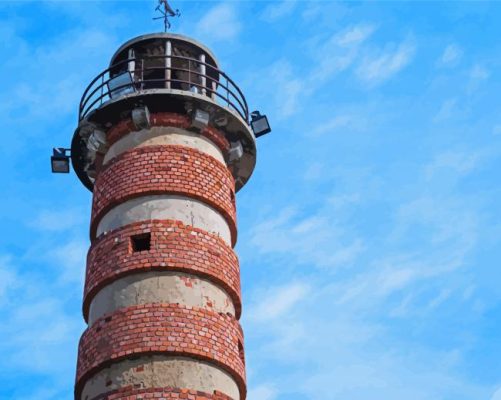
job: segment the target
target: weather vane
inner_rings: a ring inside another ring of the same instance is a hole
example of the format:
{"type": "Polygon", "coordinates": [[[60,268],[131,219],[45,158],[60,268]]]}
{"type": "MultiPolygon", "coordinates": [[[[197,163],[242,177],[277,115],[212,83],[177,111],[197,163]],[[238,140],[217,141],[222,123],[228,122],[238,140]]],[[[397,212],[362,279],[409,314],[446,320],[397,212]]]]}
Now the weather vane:
{"type": "Polygon", "coordinates": [[[167,0],[158,0],[158,4],[155,10],[156,11],[160,12],[162,15],[158,17],[154,17],[153,20],[163,19],[164,23],[164,31],[166,32],[171,26],[171,24],[169,20],[169,17],[173,17],[177,16],[178,17],[181,15],[178,9],[174,11],[169,5],[167,0]]]}

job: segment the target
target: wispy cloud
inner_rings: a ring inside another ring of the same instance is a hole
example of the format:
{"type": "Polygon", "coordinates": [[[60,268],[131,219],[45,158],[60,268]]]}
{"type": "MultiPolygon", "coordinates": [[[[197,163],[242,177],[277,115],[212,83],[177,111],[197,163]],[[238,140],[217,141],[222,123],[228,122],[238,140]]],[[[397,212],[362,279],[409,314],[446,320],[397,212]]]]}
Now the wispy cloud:
{"type": "Polygon", "coordinates": [[[435,174],[445,169],[451,169],[455,172],[462,174],[468,173],[476,167],[480,161],[481,155],[477,152],[461,152],[448,150],[437,155],[433,161],[425,166],[425,175],[427,179],[433,178],[435,174]]]}
{"type": "Polygon", "coordinates": [[[85,264],[86,256],[89,246],[86,240],[72,240],[62,245],[57,247],[50,251],[49,255],[59,268],[58,269],[60,274],[60,279],[65,282],[75,282],[80,283],[83,287],[85,264]]]}
{"type": "Polygon", "coordinates": [[[344,47],[349,47],[363,43],[365,41],[372,35],[376,28],[372,25],[365,24],[363,25],[359,25],[353,26],[346,30],[336,35],[334,41],[338,45],[344,47]]]}
{"type": "Polygon", "coordinates": [[[33,220],[29,222],[29,226],[44,231],[59,232],[67,230],[74,227],[79,224],[80,224],[87,220],[81,210],[69,209],[65,210],[42,210],[33,220]]]}
{"type": "Polygon", "coordinates": [[[277,397],[277,393],[276,389],[272,386],[266,384],[262,384],[260,385],[255,387],[250,390],[248,394],[248,399],[251,400],[273,400],[277,397]]]}
{"type": "Polygon", "coordinates": [[[290,63],[285,60],[279,60],[270,66],[267,73],[274,86],[273,95],[274,93],[274,103],[277,111],[277,115],[281,118],[285,118],[290,116],[296,112],[300,106],[300,100],[306,89],[303,81],[297,76],[290,63]]]}
{"type": "Polygon", "coordinates": [[[320,125],[312,132],[316,135],[322,135],[328,133],[332,134],[337,132],[343,128],[350,126],[354,121],[353,117],[349,115],[338,115],[320,125]]]}
{"type": "Polygon", "coordinates": [[[282,316],[298,303],[302,301],[308,294],[310,290],[309,286],[303,283],[291,283],[286,286],[278,287],[274,287],[267,293],[261,294],[259,297],[259,302],[253,305],[249,313],[249,319],[256,320],[262,322],[276,319],[282,316]]]}
{"type": "Polygon", "coordinates": [[[472,68],[470,72],[470,77],[472,80],[476,80],[480,81],[488,79],[490,75],[489,71],[483,66],[479,64],[475,64],[472,68]]]}
{"type": "Polygon", "coordinates": [[[296,8],[298,1],[296,0],[283,0],[278,2],[274,2],[268,5],[263,11],[261,15],[262,19],[269,22],[273,22],[288,15],[293,12],[296,8]]]}
{"type": "Polygon", "coordinates": [[[196,29],[198,36],[206,37],[210,41],[230,41],[236,39],[241,30],[241,23],[239,19],[235,5],[231,3],[220,3],[211,8],[202,18],[197,24],[196,29]]]}
{"type": "Polygon", "coordinates": [[[454,115],[457,105],[457,99],[455,98],[451,98],[443,101],[438,111],[432,119],[436,122],[440,122],[448,119],[452,116],[454,115]]]}
{"type": "Polygon", "coordinates": [[[365,56],[357,68],[357,75],[362,81],[371,86],[380,84],[388,80],[405,68],[412,60],[416,52],[416,48],[414,44],[408,41],[405,41],[396,48],[391,48],[394,46],[389,46],[384,50],[378,52],[379,54],[371,56],[365,56]]]}
{"type": "Polygon", "coordinates": [[[337,32],[326,40],[318,38],[320,42],[314,50],[316,65],[312,72],[311,83],[318,85],[326,81],[336,74],[345,70],[350,67],[358,56],[360,47],[373,33],[376,29],[375,26],[367,24],[360,24],[348,28],[340,32],[337,32]]]}
{"type": "Polygon", "coordinates": [[[333,269],[343,266],[347,268],[364,250],[364,245],[361,239],[348,234],[347,228],[336,222],[335,216],[320,210],[316,213],[304,217],[299,216],[297,211],[292,208],[287,208],[274,218],[267,217],[265,221],[256,224],[251,234],[251,242],[262,254],[273,253],[281,253],[295,256],[297,262],[304,263],[318,267],[333,269]]]}
{"type": "Polygon", "coordinates": [[[501,388],[499,388],[499,389],[495,391],[495,392],[492,396],[491,400],[501,400],[501,388]]]}
{"type": "Polygon", "coordinates": [[[3,261],[0,267],[1,282],[3,283],[4,301],[0,301],[0,314],[2,321],[0,328],[0,350],[3,356],[0,365],[4,369],[7,364],[10,372],[19,371],[26,373],[38,373],[49,377],[54,376],[65,376],[70,380],[76,358],[76,347],[79,335],[84,324],[77,313],[68,314],[66,300],[68,296],[64,286],[60,286],[55,279],[48,278],[36,271],[27,270],[21,271],[18,264],[19,260],[11,257],[7,266],[3,261]],[[9,279],[5,279],[4,271],[7,267],[9,279]]]}
{"type": "Polygon", "coordinates": [[[16,274],[11,264],[10,257],[5,256],[1,256],[0,259],[0,305],[2,304],[3,298],[6,294],[8,290],[14,285],[16,285],[17,280],[16,278],[16,274]]]}
{"type": "Polygon", "coordinates": [[[458,45],[454,44],[449,44],[444,50],[441,56],[438,61],[438,66],[448,66],[446,67],[457,65],[461,59],[463,54],[462,49],[458,45]]]}

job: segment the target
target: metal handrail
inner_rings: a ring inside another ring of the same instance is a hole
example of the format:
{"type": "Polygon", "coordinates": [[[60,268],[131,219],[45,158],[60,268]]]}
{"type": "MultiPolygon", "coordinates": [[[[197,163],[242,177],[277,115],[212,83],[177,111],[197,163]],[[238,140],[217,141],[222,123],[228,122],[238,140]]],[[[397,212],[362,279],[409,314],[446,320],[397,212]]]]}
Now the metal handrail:
{"type": "Polygon", "coordinates": [[[216,97],[222,101],[225,106],[236,111],[247,123],[249,119],[248,105],[240,88],[222,71],[212,65],[190,57],[166,55],[159,56],[137,57],[125,59],[109,67],[94,78],[85,90],[80,101],[79,114],[79,120],[83,119],[92,111],[102,106],[106,101],[111,100],[114,93],[131,86],[137,92],[142,92],[146,84],[162,84],[157,88],[170,88],[172,84],[187,85],[188,89],[179,89],[189,91],[194,87],[203,95],[212,98],[216,97]],[[127,71],[129,62],[142,61],[135,66],[134,71],[130,71],[133,75],[133,82],[118,86],[110,90],[108,84],[117,76],[127,71]],[[187,68],[169,66],[166,61],[163,66],[144,67],[144,61],[153,59],[180,60],[189,62],[187,68]],[[164,72],[171,71],[188,73],[188,80],[172,78],[173,74],[163,73],[164,79],[156,78],[148,79],[144,77],[146,72],[159,70],[164,72]],[[205,73],[201,72],[200,64],[205,66],[205,73]],[[196,69],[193,69],[191,63],[195,63],[196,69]],[[199,83],[206,81],[205,85],[199,83]]]}

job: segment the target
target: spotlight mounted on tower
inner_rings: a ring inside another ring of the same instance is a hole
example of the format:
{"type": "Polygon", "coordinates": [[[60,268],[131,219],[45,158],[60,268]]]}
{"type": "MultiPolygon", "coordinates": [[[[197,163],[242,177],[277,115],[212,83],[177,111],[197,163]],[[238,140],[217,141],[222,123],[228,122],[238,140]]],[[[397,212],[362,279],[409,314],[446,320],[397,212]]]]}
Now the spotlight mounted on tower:
{"type": "Polygon", "coordinates": [[[164,23],[164,32],[167,32],[168,28],[169,30],[171,26],[170,20],[169,22],[169,17],[176,17],[174,16],[180,17],[180,13],[178,9],[174,11],[169,4],[167,0],[158,0],[158,4],[156,8],[155,7],[155,11],[160,12],[162,15],[158,17],[154,17],[153,20],[163,19],[164,23]]]}
{"type": "Polygon", "coordinates": [[[70,156],[66,153],[70,153],[70,149],[58,147],[54,147],[53,150],[53,154],[51,157],[51,167],[52,173],[69,173],[70,156]]]}
{"type": "Polygon", "coordinates": [[[256,138],[257,138],[271,132],[271,127],[266,116],[267,115],[263,115],[258,111],[254,111],[250,114],[251,118],[251,127],[253,131],[256,138]]]}

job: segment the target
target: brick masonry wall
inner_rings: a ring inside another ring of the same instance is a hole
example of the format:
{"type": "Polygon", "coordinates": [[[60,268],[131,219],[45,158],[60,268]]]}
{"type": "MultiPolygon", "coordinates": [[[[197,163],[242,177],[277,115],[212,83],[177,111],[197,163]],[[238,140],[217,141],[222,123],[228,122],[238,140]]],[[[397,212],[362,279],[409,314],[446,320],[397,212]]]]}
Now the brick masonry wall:
{"type": "Polygon", "coordinates": [[[132,149],[121,154],[109,162],[99,174],[95,182],[93,200],[91,224],[91,239],[94,239],[97,226],[102,217],[112,208],[130,199],[142,196],[158,194],[178,194],[199,200],[211,206],[221,213],[228,223],[232,234],[232,243],[236,241],[235,183],[232,175],[224,165],[214,158],[200,151],[182,146],[174,145],[159,145],[132,149]]]}
{"type": "MultiPolygon", "coordinates": [[[[87,380],[98,371],[121,360],[149,355],[182,356],[200,360],[218,366],[232,376],[238,384],[242,400],[246,398],[243,334],[238,320],[241,310],[240,277],[238,259],[232,248],[216,235],[172,220],[151,220],[132,223],[95,238],[97,226],[104,215],[115,206],[137,197],[160,194],[175,194],[198,200],[216,209],[226,220],[230,228],[233,246],[236,240],[235,182],[226,165],[207,154],[192,148],[176,145],[153,145],[128,150],[116,156],[100,169],[94,187],[91,227],[91,247],[88,254],[86,280],[84,294],[84,316],[87,320],[90,303],[97,292],[106,285],[125,275],[152,270],[189,273],[211,281],[223,288],[234,302],[236,313],[235,317],[205,309],[173,304],[142,304],[119,309],[98,319],[82,335],[79,346],[75,398],[80,400],[80,393],[87,380]],[[150,250],[133,251],[130,237],[146,233],[151,235],[150,250]]],[[[184,399],[197,400],[232,400],[222,392],[204,393],[185,388],[149,388],[125,387],[98,396],[94,400],[184,399]]],[[[189,129],[191,123],[188,116],[169,113],[156,113],[151,115],[151,126],[167,126],[189,129]]],[[[112,144],[124,136],[137,130],[129,118],[112,127],[107,133],[108,145],[112,144]]],[[[210,140],[226,155],[230,142],[214,127],[208,127],[199,133],[210,140]]]]}
{"type": "Polygon", "coordinates": [[[178,399],[197,400],[232,400],[231,398],[222,393],[216,391],[212,394],[187,389],[183,389],[168,387],[163,388],[138,389],[130,388],[123,388],[119,390],[112,391],[96,398],[93,400],[145,400],[149,399],[166,400],[178,399]]]}
{"type": "Polygon", "coordinates": [[[75,390],[78,399],[86,380],[96,372],[113,362],[129,357],[151,354],[160,354],[191,357],[212,363],[227,371],[236,380],[241,393],[241,397],[245,399],[245,362],[243,358],[243,335],[240,325],[236,319],[229,315],[215,313],[207,310],[172,304],[158,304],[140,305],[124,308],[99,319],[85,331],[80,340],[78,353],[77,376],[75,390]]]}
{"type": "MultiPolygon", "coordinates": [[[[190,118],[186,115],[171,113],[154,113],[150,115],[150,122],[151,126],[169,126],[178,128],[189,129],[191,124],[190,118]]],[[[107,133],[107,139],[110,146],[118,140],[129,133],[137,130],[131,119],[126,119],[111,127],[107,133]]],[[[199,133],[202,135],[212,141],[215,145],[219,147],[223,154],[228,150],[230,145],[223,133],[219,132],[216,128],[208,126],[199,133]]]]}
{"type": "Polygon", "coordinates": [[[153,270],[166,271],[178,271],[197,275],[212,281],[222,287],[229,295],[234,303],[237,318],[240,318],[241,308],[240,275],[238,259],[233,249],[220,238],[203,230],[186,225],[178,221],[168,220],[151,220],[153,221],[138,222],[116,229],[97,239],[91,246],[88,254],[83,308],[84,316],[87,322],[90,303],[97,292],[106,285],[120,277],[129,274],[153,270]],[[150,250],[137,252],[132,252],[131,241],[131,236],[150,233],[151,237],[150,250]]]}

